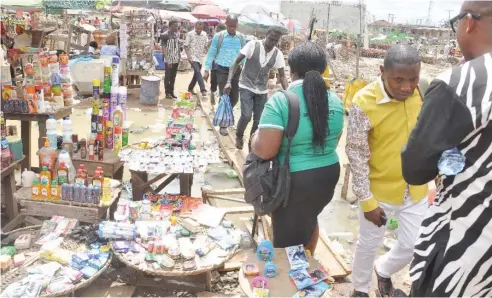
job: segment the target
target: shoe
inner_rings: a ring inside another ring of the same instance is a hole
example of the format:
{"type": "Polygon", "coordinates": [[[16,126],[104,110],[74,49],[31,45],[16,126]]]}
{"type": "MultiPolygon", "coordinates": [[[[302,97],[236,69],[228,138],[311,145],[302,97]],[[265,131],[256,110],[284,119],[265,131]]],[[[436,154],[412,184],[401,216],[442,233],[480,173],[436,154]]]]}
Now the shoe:
{"type": "Polygon", "coordinates": [[[350,297],[369,297],[368,293],[360,292],[361,291],[356,291],[354,290],[351,295],[350,297]]]}
{"type": "Polygon", "coordinates": [[[177,99],[178,97],[176,95],[172,94],[170,94],[173,99],[177,99]]]}
{"type": "Polygon", "coordinates": [[[170,94],[166,94],[165,98],[168,99],[173,99],[173,96],[170,94]]]}
{"type": "Polygon", "coordinates": [[[227,128],[225,127],[221,127],[219,131],[222,136],[227,136],[228,134],[227,128]]]}
{"type": "Polygon", "coordinates": [[[375,273],[377,277],[377,279],[378,289],[380,297],[395,297],[395,290],[393,286],[391,278],[389,278],[381,277],[377,272],[376,268],[374,268],[375,273]]]}
{"type": "Polygon", "coordinates": [[[236,148],[240,150],[244,148],[243,147],[244,143],[243,138],[237,137],[236,138],[236,148]]]}
{"type": "Polygon", "coordinates": [[[193,90],[188,90],[188,92],[189,92],[193,95],[194,95],[198,94],[193,90]]]}
{"type": "Polygon", "coordinates": [[[202,96],[205,97],[206,97],[208,92],[206,90],[202,90],[201,93],[202,96]]]}

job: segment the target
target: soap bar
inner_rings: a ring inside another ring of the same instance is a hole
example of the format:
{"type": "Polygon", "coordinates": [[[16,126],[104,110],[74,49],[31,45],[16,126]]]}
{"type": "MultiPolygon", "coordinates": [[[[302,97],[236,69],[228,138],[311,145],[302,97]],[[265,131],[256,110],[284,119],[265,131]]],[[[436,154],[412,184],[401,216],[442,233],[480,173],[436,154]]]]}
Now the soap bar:
{"type": "Polygon", "coordinates": [[[19,266],[23,265],[25,261],[25,256],[22,252],[21,254],[18,254],[13,257],[14,266],[18,267],[19,266]]]}
{"type": "Polygon", "coordinates": [[[200,224],[199,224],[195,221],[189,218],[187,218],[183,220],[181,224],[182,224],[182,226],[193,233],[197,233],[198,232],[200,228],[200,224]]]}
{"type": "Polygon", "coordinates": [[[32,238],[30,234],[24,234],[20,236],[15,240],[15,244],[14,244],[17,250],[27,249],[30,247],[32,238]]]}
{"type": "Polygon", "coordinates": [[[5,270],[9,269],[12,264],[12,258],[10,256],[6,255],[1,255],[0,258],[0,268],[1,270],[5,270]]]}

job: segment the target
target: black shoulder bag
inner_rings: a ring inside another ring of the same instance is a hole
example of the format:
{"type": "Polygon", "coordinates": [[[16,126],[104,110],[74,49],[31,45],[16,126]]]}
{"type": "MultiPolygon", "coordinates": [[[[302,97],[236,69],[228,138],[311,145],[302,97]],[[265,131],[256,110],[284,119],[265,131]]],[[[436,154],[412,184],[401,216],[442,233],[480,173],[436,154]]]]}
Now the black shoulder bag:
{"type": "Polygon", "coordinates": [[[256,214],[260,216],[271,213],[280,207],[286,207],[288,203],[290,188],[290,149],[292,140],[296,133],[299,125],[300,113],[299,101],[296,95],[290,91],[281,91],[288,100],[289,114],[287,127],[284,134],[288,140],[286,155],[284,162],[281,165],[277,157],[268,160],[264,160],[252,153],[247,156],[246,161],[243,167],[243,172],[245,192],[245,201],[253,206],[256,214]]]}

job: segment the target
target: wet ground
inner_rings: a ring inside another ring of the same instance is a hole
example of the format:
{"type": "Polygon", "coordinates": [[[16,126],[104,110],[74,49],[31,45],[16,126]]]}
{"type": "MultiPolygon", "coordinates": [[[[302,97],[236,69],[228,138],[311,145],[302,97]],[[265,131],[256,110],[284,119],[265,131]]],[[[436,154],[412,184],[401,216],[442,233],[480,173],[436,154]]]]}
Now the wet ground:
{"type": "MultiPolygon", "coordinates": [[[[319,217],[320,225],[334,242],[334,245],[347,263],[351,265],[353,252],[357,238],[358,218],[358,205],[349,204],[355,200],[349,186],[347,200],[341,199],[341,190],[344,171],[343,169],[334,196],[331,202],[323,211],[319,217]]],[[[143,139],[164,134],[164,126],[167,121],[167,117],[172,106],[172,100],[164,99],[163,87],[161,83],[161,97],[157,106],[147,106],[139,103],[139,89],[129,90],[127,119],[133,122],[130,130],[129,143],[137,142],[143,139]]],[[[200,196],[202,185],[209,185],[215,189],[235,188],[242,187],[238,179],[229,177],[231,168],[225,163],[210,165],[206,172],[195,174],[192,196],[200,196]]],[[[79,134],[79,139],[87,137],[90,129],[90,116],[91,100],[81,99],[80,104],[74,109],[71,117],[73,124],[73,133],[79,134]]],[[[213,135],[205,123],[203,117],[196,113],[197,138],[214,139],[213,135]]],[[[176,94],[186,90],[192,74],[188,72],[180,72],[176,81],[176,94]]],[[[406,268],[393,279],[398,281],[394,284],[408,293],[410,283],[406,268]]],[[[368,69],[371,73],[366,77],[372,77],[382,59],[365,59],[361,62],[364,69],[368,69]]],[[[350,283],[335,285],[334,296],[348,296],[351,290],[350,283]]],[[[338,150],[342,165],[347,163],[344,151],[346,137],[342,136],[338,150]]],[[[347,77],[346,68],[341,61],[336,61],[335,67],[338,77],[347,77]]],[[[38,130],[37,123],[32,123],[32,144],[37,144],[38,130]]],[[[427,68],[424,64],[423,73],[435,76],[438,72],[434,66],[427,68]]],[[[164,190],[171,192],[179,190],[179,183],[175,181],[164,190]]],[[[221,201],[216,204],[223,207],[229,207],[240,205],[239,203],[221,201]]],[[[16,121],[8,121],[6,125],[14,125],[18,126],[17,130],[20,135],[20,123],[16,121]]],[[[387,239],[395,239],[395,231],[387,231],[387,239]]],[[[146,295],[144,290],[140,289],[134,294],[145,296],[156,296],[151,294],[146,295]]],[[[37,167],[37,156],[32,152],[32,165],[37,167]]],[[[249,215],[232,218],[236,223],[249,215]]],[[[124,180],[129,180],[129,172],[126,168],[124,175],[124,180]]],[[[59,135],[63,130],[59,121],[58,126],[59,135]]],[[[235,110],[235,115],[239,117],[239,105],[235,110]]],[[[345,84],[340,79],[337,84],[345,84]]],[[[385,251],[382,245],[381,254],[385,251]]],[[[373,286],[377,285],[373,279],[373,286]]],[[[162,72],[156,74],[163,76],[162,72]]]]}

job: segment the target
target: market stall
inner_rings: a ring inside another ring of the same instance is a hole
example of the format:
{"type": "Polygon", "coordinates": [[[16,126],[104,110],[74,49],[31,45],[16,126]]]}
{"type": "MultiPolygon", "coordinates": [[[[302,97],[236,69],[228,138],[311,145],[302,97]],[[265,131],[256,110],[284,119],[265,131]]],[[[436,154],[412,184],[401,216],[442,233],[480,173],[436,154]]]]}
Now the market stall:
{"type": "Polygon", "coordinates": [[[79,226],[77,220],[60,216],[54,216],[49,220],[43,221],[41,225],[31,226],[11,231],[2,242],[0,261],[2,272],[2,278],[1,285],[2,297],[37,297],[70,296],[77,290],[88,286],[111,265],[111,253],[108,244],[99,241],[96,232],[93,228],[79,226]]]}

